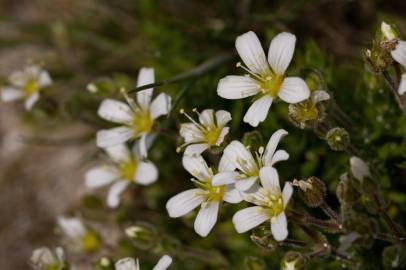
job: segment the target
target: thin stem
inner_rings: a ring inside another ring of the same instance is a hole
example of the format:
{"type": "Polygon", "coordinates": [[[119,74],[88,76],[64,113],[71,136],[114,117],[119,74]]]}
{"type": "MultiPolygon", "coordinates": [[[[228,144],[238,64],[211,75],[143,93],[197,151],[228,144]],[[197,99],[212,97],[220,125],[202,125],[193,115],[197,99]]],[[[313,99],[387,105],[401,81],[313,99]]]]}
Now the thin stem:
{"type": "Polygon", "coordinates": [[[226,52],[216,56],[206,61],[201,64],[190,70],[177,75],[169,79],[163,80],[155,83],[144,85],[128,91],[130,93],[137,92],[146,89],[176,83],[184,80],[198,77],[207,73],[221,65],[231,60],[235,57],[235,53],[226,52]]]}
{"type": "Polygon", "coordinates": [[[341,220],[341,216],[336,212],[332,209],[331,208],[324,200],[323,202],[320,206],[320,207],[326,215],[330,217],[330,218],[335,220],[340,226],[342,222],[341,220]]]}
{"type": "Polygon", "coordinates": [[[293,210],[292,209],[290,213],[292,219],[300,224],[308,224],[321,228],[329,230],[333,229],[334,230],[341,230],[343,226],[334,220],[323,220],[313,217],[309,215],[300,213],[293,210]]]}
{"type": "Polygon", "coordinates": [[[403,104],[403,103],[397,91],[398,86],[391,76],[388,71],[387,72],[386,70],[382,72],[382,74],[390,89],[395,97],[396,101],[397,102],[400,109],[404,112],[406,112],[406,104],[403,104]]]}

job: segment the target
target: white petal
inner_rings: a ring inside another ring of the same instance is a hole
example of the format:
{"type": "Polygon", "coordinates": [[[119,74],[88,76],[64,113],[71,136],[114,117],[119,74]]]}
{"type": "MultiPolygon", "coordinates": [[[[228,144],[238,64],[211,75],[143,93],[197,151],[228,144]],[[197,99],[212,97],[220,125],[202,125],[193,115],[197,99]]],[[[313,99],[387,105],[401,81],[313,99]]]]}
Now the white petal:
{"type": "Polygon", "coordinates": [[[59,217],[57,220],[59,226],[65,235],[70,238],[75,238],[83,236],[86,233],[86,229],[82,222],[79,218],[71,218],[59,217]]]}
{"type": "Polygon", "coordinates": [[[291,183],[287,182],[285,184],[282,192],[283,206],[286,207],[289,202],[290,199],[293,193],[293,189],[291,183]]]}
{"type": "Polygon", "coordinates": [[[282,241],[286,239],[288,235],[287,222],[286,216],[284,212],[278,215],[278,216],[271,219],[271,229],[273,236],[276,241],[282,241]]]}
{"type": "Polygon", "coordinates": [[[141,159],[147,157],[147,153],[150,148],[152,145],[156,137],[156,134],[152,133],[144,134],[146,133],[142,134],[139,140],[137,140],[133,146],[132,153],[133,151],[134,156],[135,156],[141,159]]]}
{"type": "Polygon", "coordinates": [[[259,177],[248,177],[250,178],[240,179],[235,182],[235,187],[240,191],[246,191],[252,187],[256,182],[258,178],[259,177]]]}
{"type": "Polygon", "coordinates": [[[150,107],[150,111],[152,119],[155,119],[163,115],[164,115],[168,114],[171,108],[171,98],[170,96],[165,94],[166,93],[162,93],[156,97],[152,102],[150,107]]]}
{"type": "Polygon", "coordinates": [[[24,94],[22,90],[12,87],[6,87],[2,89],[0,89],[1,97],[2,101],[4,102],[8,102],[16,100],[23,98],[24,94]]]}
{"type": "Polygon", "coordinates": [[[310,97],[310,91],[305,81],[302,79],[298,77],[288,77],[286,78],[285,78],[281,86],[278,96],[284,101],[292,104],[300,102],[310,97]]]}
{"type": "Polygon", "coordinates": [[[398,43],[395,49],[396,50],[391,51],[391,54],[394,60],[395,60],[399,63],[404,67],[406,68],[406,41],[398,41],[398,43]]]}
{"type": "Polygon", "coordinates": [[[268,112],[273,100],[273,98],[269,96],[263,96],[252,104],[246,113],[243,119],[244,122],[249,123],[252,127],[257,127],[259,123],[264,121],[266,118],[268,114],[268,112]]]}
{"type": "Polygon", "coordinates": [[[214,226],[217,220],[218,213],[219,207],[219,202],[206,202],[208,203],[203,203],[201,208],[199,211],[194,223],[194,228],[197,234],[198,234],[203,237],[207,236],[214,226]]]}
{"type": "Polygon", "coordinates": [[[286,71],[292,59],[294,52],[295,47],[296,39],[295,35],[286,32],[282,32],[273,38],[271,42],[268,54],[268,61],[273,70],[276,74],[283,75],[286,71]]]}
{"type": "Polygon", "coordinates": [[[186,144],[187,143],[191,143],[202,142],[205,140],[203,132],[194,124],[192,123],[182,123],[180,129],[180,134],[184,139],[186,144]]]}
{"type": "Polygon", "coordinates": [[[406,73],[403,73],[401,77],[401,80],[398,90],[399,95],[403,95],[406,91],[406,73]]]}
{"type": "Polygon", "coordinates": [[[172,262],[172,258],[168,255],[163,255],[153,269],[154,270],[165,270],[170,266],[172,262]]]}
{"type": "Polygon", "coordinates": [[[330,95],[325,91],[321,90],[316,90],[311,93],[311,98],[313,103],[316,104],[322,101],[328,100],[330,99],[330,95]]]}
{"type": "Polygon", "coordinates": [[[257,171],[258,168],[256,162],[251,153],[241,142],[235,140],[230,143],[224,150],[223,154],[226,159],[233,163],[234,167],[239,169],[241,171],[248,174],[249,173],[257,171]]]}
{"type": "Polygon", "coordinates": [[[268,215],[266,213],[263,209],[263,208],[258,206],[254,206],[252,207],[246,208],[237,212],[233,217],[232,221],[238,233],[243,233],[252,229],[256,227],[264,222],[269,219],[268,215]]]}
{"type": "Polygon", "coordinates": [[[138,266],[137,267],[135,260],[132,258],[129,257],[121,259],[115,263],[115,270],[140,270],[138,266]]]}
{"type": "Polygon", "coordinates": [[[215,175],[212,179],[212,185],[215,186],[219,186],[231,184],[236,182],[238,180],[236,180],[239,175],[239,173],[237,172],[230,171],[228,172],[220,172],[215,175]]]}
{"type": "Polygon", "coordinates": [[[24,105],[26,110],[29,111],[30,111],[35,103],[39,100],[40,96],[41,95],[37,92],[33,94],[26,99],[24,105]]]}
{"type": "Polygon", "coordinates": [[[371,173],[369,168],[367,164],[361,159],[355,156],[354,156],[350,158],[351,171],[353,175],[356,179],[361,180],[365,177],[371,177],[371,173]]]}
{"type": "Polygon", "coordinates": [[[234,185],[228,185],[225,190],[223,199],[225,202],[232,203],[240,203],[243,199],[240,191],[235,188],[234,185]]]}
{"type": "Polygon", "coordinates": [[[208,166],[204,159],[200,156],[184,156],[182,160],[182,163],[185,169],[193,176],[200,180],[205,181],[206,181],[211,178],[212,174],[209,170],[208,166]]]}
{"type": "Polygon", "coordinates": [[[271,166],[272,160],[275,153],[277,147],[281,139],[289,133],[287,131],[283,129],[280,129],[275,132],[272,135],[268,142],[264,152],[262,160],[263,160],[264,165],[271,166]]]}
{"type": "Polygon", "coordinates": [[[116,163],[126,162],[130,161],[131,157],[131,154],[126,144],[118,144],[116,145],[104,148],[110,158],[116,163]]]}
{"type": "Polygon", "coordinates": [[[219,127],[223,127],[232,119],[231,115],[228,111],[222,110],[220,110],[215,113],[217,126],[219,127]]]}
{"type": "Polygon", "coordinates": [[[224,154],[223,154],[221,158],[219,163],[218,170],[220,172],[234,171],[236,168],[236,167],[232,161],[230,161],[228,157],[224,154]]]}
{"type": "Polygon", "coordinates": [[[274,192],[272,193],[280,194],[281,191],[280,186],[279,180],[279,176],[275,168],[269,167],[262,167],[260,171],[260,180],[263,187],[268,190],[274,192]]]}
{"type": "Polygon", "coordinates": [[[134,180],[135,180],[136,183],[143,185],[148,185],[156,181],[158,177],[158,170],[157,168],[152,162],[148,161],[140,161],[137,166],[134,180]]]}
{"type": "Polygon", "coordinates": [[[239,76],[232,75],[222,78],[219,82],[217,88],[217,94],[221,97],[227,99],[240,99],[251,96],[255,95],[260,92],[260,90],[256,81],[247,76],[239,76]]]}
{"type": "Polygon", "coordinates": [[[109,147],[126,142],[127,141],[131,138],[132,138],[134,133],[130,128],[122,126],[123,127],[118,127],[106,130],[101,130],[97,132],[96,137],[96,143],[98,147],[102,147],[104,148],[109,147]]]}
{"type": "Polygon", "coordinates": [[[203,110],[199,115],[199,122],[203,125],[207,127],[210,127],[215,125],[214,112],[214,110],[212,109],[205,109],[207,110],[203,110]]]}
{"type": "Polygon", "coordinates": [[[219,137],[216,142],[216,145],[219,146],[222,144],[225,138],[225,137],[229,132],[229,127],[223,127],[221,131],[219,137]]]}
{"type": "Polygon", "coordinates": [[[205,150],[209,148],[209,145],[204,143],[200,144],[192,144],[186,147],[184,153],[184,155],[193,156],[197,156],[202,154],[205,150]]]}
{"type": "Polygon", "coordinates": [[[270,165],[271,166],[272,166],[276,163],[280,161],[284,161],[289,159],[289,154],[284,150],[280,150],[276,151],[272,158],[270,165]]]}
{"type": "Polygon", "coordinates": [[[168,212],[170,217],[175,218],[182,216],[188,213],[194,209],[198,206],[203,202],[204,198],[201,194],[202,190],[198,188],[192,189],[184,191],[176,195],[169,199],[166,205],[166,208],[168,212]]]}
{"type": "Polygon", "coordinates": [[[52,80],[48,72],[46,71],[42,71],[39,76],[38,81],[39,86],[42,87],[46,87],[52,84],[52,80]]]}
{"type": "Polygon", "coordinates": [[[115,208],[119,205],[120,201],[120,196],[121,194],[129,184],[127,181],[116,181],[111,187],[108,193],[107,200],[107,205],[111,208],[115,208]]]}
{"type": "Polygon", "coordinates": [[[85,177],[85,185],[90,188],[95,188],[100,187],[106,185],[110,183],[119,177],[119,176],[118,172],[116,168],[112,166],[101,166],[93,168],[86,172],[85,177]]]}
{"type": "Polygon", "coordinates": [[[243,61],[246,66],[252,71],[258,74],[265,74],[269,71],[269,67],[266,59],[264,51],[260,42],[257,36],[252,30],[246,33],[237,37],[235,44],[238,53],[240,57],[243,61]]]}
{"type": "MultiPolygon", "coordinates": [[[[152,68],[141,68],[138,74],[137,83],[137,87],[138,87],[154,83],[155,81],[154,69],[152,68]]],[[[149,107],[153,93],[153,88],[149,88],[149,89],[142,90],[137,92],[137,102],[140,107],[146,111],[149,107]]]]}
{"type": "Polygon", "coordinates": [[[103,101],[99,107],[98,111],[98,115],[102,118],[104,119],[115,123],[130,124],[133,119],[133,113],[131,109],[126,103],[119,101],[111,99],[105,99],[103,101]]]}

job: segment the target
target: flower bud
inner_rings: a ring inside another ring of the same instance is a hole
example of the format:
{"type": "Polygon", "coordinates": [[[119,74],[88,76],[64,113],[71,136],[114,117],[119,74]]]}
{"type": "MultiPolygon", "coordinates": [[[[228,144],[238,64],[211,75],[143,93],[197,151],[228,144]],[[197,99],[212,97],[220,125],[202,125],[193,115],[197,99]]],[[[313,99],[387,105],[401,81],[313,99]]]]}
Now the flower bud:
{"type": "Polygon", "coordinates": [[[336,193],[337,196],[341,204],[352,204],[359,200],[360,196],[360,194],[351,183],[351,180],[355,180],[351,178],[346,174],[345,174],[340,177],[340,180],[337,186],[336,193]]]}
{"type": "Polygon", "coordinates": [[[294,180],[293,185],[298,186],[299,186],[299,194],[307,206],[312,207],[317,207],[321,205],[324,201],[326,194],[326,187],[324,183],[318,178],[313,176],[305,180],[299,180],[301,181],[294,180]]]}
{"type": "Polygon", "coordinates": [[[261,259],[256,257],[250,256],[249,256],[244,259],[244,265],[245,265],[244,269],[251,270],[267,270],[265,262],[261,259]]]}
{"type": "Polygon", "coordinates": [[[398,34],[394,26],[391,25],[386,23],[387,22],[383,22],[381,23],[381,27],[380,29],[383,40],[388,41],[392,41],[397,39],[398,38],[398,34]]]}
{"type": "Polygon", "coordinates": [[[392,245],[384,248],[382,256],[382,262],[384,266],[385,269],[405,269],[406,265],[406,250],[403,246],[397,245],[392,245]]]}
{"type": "Polygon", "coordinates": [[[313,102],[309,99],[295,104],[290,104],[288,108],[288,112],[289,120],[296,126],[301,129],[308,128],[312,127],[314,123],[318,119],[319,115],[319,111],[316,105],[312,103],[313,102]]]}
{"type": "Polygon", "coordinates": [[[264,224],[254,229],[250,237],[252,241],[260,247],[270,250],[274,250],[278,247],[278,243],[276,242],[272,236],[272,232],[270,230],[269,222],[268,224],[264,224]]]}
{"type": "Polygon", "coordinates": [[[99,270],[114,270],[114,265],[110,259],[106,257],[103,257],[98,261],[97,266],[99,270]]]}
{"type": "Polygon", "coordinates": [[[344,128],[336,127],[329,130],[326,136],[326,140],[332,150],[337,151],[342,151],[346,149],[349,146],[350,142],[350,137],[348,133],[344,128]]]}
{"type": "Polygon", "coordinates": [[[281,262],[281,270],[297,270],[304,269],[306,261],[305,257],[300,253],[295,251],[288,251],[284,256],[281,262]]]}
{"type": "Polygon", "coordinates": [[[128,227],[125,231],[126,235],[131,239],[133,244],[138,248],[143,249],[149,249],[153,247],[157,244],[158,240],[158,236],[156,231],[154,227],[151,225],[147,223],[143,222],[140,222],[136,224],[136,225],[128,227]]]}
{"type": "Polygon", "coordinates": [[[30,259],[30,262],[34,269],[41,270],[47,270],[51,269],[60,270],[64,270],[68,269],[68,264],[65,262],[64,257],[64,253],[61,247],[56,247],[55,252],[51,251],[48,247],[42,247],[34,250],[30,259]]]}

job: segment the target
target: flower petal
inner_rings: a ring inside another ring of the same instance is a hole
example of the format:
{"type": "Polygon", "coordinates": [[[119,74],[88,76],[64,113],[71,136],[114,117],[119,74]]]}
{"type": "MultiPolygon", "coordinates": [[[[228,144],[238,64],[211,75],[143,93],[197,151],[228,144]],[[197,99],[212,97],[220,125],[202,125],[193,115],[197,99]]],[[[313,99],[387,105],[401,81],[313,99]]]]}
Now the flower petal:
{"type": "Polygon", "coordinates": [[[104,148],[104,149],[110,158],[116,163],[126,162],[130,161],[131,157],[131,154],[126,144],[118,144],[113,146],[112,146],[104,148]]]}
{"type": "Polygon", "coordinates": [[[350,158],[350,161],[351,171],[353,175],[356,179],[361,180],[365,177],[371,177],[371,173],[369,168],[367,164],[361,159],[355,156],[354,156],[350,158]]]}
{"type": "Polygon", "coordinates": [[[158,176],[158,170],[157,168],[152,162],[148,161],[139,161],[134,178],[135,182],[142,185],[147,185],[151,184],[157,180],[158,176]]]}
{"type": "Polygon", "coordinates": [[[235,46],[240,57],[248,68],[255,73],[260,74],[265,74],[269,71],[269,67],[266,59],[264,51],[260,42],[257,36],[252,30],[248,32],[241,35],[236,39],[235,46]]]}
{"type": "Polygon", "coordinates": [[[225,159],[232,163],[234,167],[247,174],[257,171],[258,169],[256,162],[251,153],[241,142],[235,140],[230,143],[224,150],[223,155],[225,159]]]}
{"type": "Polygon", "coordinates": [[[219,202],[217,201],[209,201],[211,202],[203,203],[202,206],[197,215],[194,224],[194,228],[196,232],[196,233],[203,237],[207,236],[214,226],[217,220],[218,213],[219,207],[219,202]]]}
{"type": "Polygon", "coordinates": [[[246,191],[252,187],[256,182],[258,178],[259,177],[252,176],[254,177],[250,177],[243,179],[239,179],[235,182],[235,186],[237,190],[242,191],[246,191]]]}
{"type": "Polygon", "coordinates": [[[140,138],[141,139],[137,140],[133,146],[132,153],[133,151],[134,156],[139,158],[140,159],[146,158],[148,150],[150,149],[156,137],[156,134],[152,133],[147,133],[149,134],[143,133],[140,138]]]}
{"type": "Polygon", "coordinates": [[[300,102],[310,97],[310,91],[305,81],[302,79],[298,77],[288,77],[286,78],[285,78],[281,86],[278,96],[284,101],[292,104],[300,102]]]}
{"type": "Polygon", "coordinates": [[[394,60],[401,64],[402,66],[406,68],[406,41],[402,41],[400,40],[397,45],[395,49],[396,50],[391,51],[391,54],[394,60]]]}
{"type": "Polygon", "coordinates": [[[271,42],[268,54],[268,61],[274,72],[279,75],[283,75],[286,71],[292,59],[294,52],[296,40],[296,36],[290,33],[282,32],[274,37],[271,42]]]}
{"type": "Polygon", "coordinates": [[[234,185],[227,185],[225,189],[223,200],[226,202],[234,204],[235,203],[240,203],[243,199],[243,198],[240,191],[235,188],[234,185]]]}
{"type": "Polygon", "coordinates": [[[172,258],[168,255],[163,255],[153,269],[154,270],[165,270],[170,266],[172,262],[172,258]]]}
{"type": "MultiPolygon", "coordinates": [[[[137,87],[138,87],[154,83],[155,81],[154,69],[152,68],[141,68],[138,74],[137,83],[137,87]]],[[[153,88],[149,88],[149,89],[142,90],[137,92],[137,102],[140,107],[146,111],[149,107],[153,93],[153,88]]]]}
{"type": "Polygon", "coordinates": [[[39,99],[40,98],[40,94],[37,92],[33,94],[28,97],[25,101],[24,106],[27,111],[30,111],[34,105],[39,99]]]}
{"type": "Polygon", "coordinates": [[[231,114],[227,111],[223,110],[217,110],[215,114],[216,118],[216,122],[218,127],[224,127],[228,122],[232,120],[231,114]]]}
{"type": "Polygon", "coordinates": [[[280,150],[276,151],[272,158],[270,163],[269,166],[273,166],[276,163],[280,161],[288,160],[289,158],[289,154],[284,150],[280,150]]]}
{"type": "Polygon", "coordinates": [[[268,114],[268,112],[273,100],[273,98],[269,96],[263,96],[252,104],[246,113],[243,119],[244,122],[249,124],[254,127],[257,127],[259,123],[264,121],[266,118],[268,114]]]}
{"type": "Polygon", "coordinates": [[[287,222],[286,216],[284,212],[278,215],[278,216],[271,219],[271,229],[273,236],[276,241],[282,241],[286,239],[288,235],[287,222]]]}
{"type": "Polygon", "coordinates": [[[184,139],[186,144],[187,143],[193,143],[205,141],[203,132],[194,124],[192,123],[182,123],[180,129],[180,134],[184,139]]]}
{"type": "Polygon", "coordinates": [[[232,220],[235,227],[238,233],[243,233],[252,229],[256,227],[264,222],[269,219],[269,217],[263,209],[263,208],[258,206],[254,206],[252,207],[246,208],[239,211],[234,215],[232,220]]]}
{"type": "Polygon", "coordinates": [[[128,186],[129,182],[125,181],[116,181],[111,187],[108,193],[107,200],[107,205],[111,208],[115,208],[119,205],[120,201],[120,196],[121,194],[125,189],[128,186]]]}
{"type": "Polygon", "coordinates": [[[268,142],[262,159],[264,164],[268,166],[271,166],[271,163],[277,147],[281,139],[289,133],[287,131],[283,129],[280,129],[273,133],[268,142]]]}
{"type": "Polygon", "coordinates": [[[187,190],[176,195],[169,199],[166,205],[166,208],[168,212],[170,217],[175,218],[182,216],[188,213],[194,209],[201,204],[204,200],[204,196],[201,195],[202,190],[198,188],[187,190]]]}
{"type": "Polygon", "coordinates": [[[171,97],[168,95],[164,93],[162,93],[156,97],[152,102],[150,108],[151,118],[154,119],[155,119],[163,115],[164,115],[168,114],[171,109],[171,97]]]}
{"type": "Polygon", "coordinates": [[[311,93],[311,98],[313,103],[316,104],[320,102],[325,101],[330,99],[330,95],[326,91],[322,90],[316,90],[311,93]]]}
{"type": "Polygon", "coordinates": [[[86,172],[85,177],[85,185],[90,188],[95,188],[100,187],[106,185],[110,183],[119,177],[119,175],[116,168],[112,166],[99,166],[93,168],[86,172]]]}
{"type": "Polygon", "coordinates": [[[2,89],[0,89],[1,99],[4,102],[8,102],[20,99],[22,99],[24,95],[23,91],[22,91],[19,89],[12,87],[6,87],[2,89]]]}
{"type": "Polygon", "coordinates": [[[286,207],[289,202],[290,199],[293,193],[293,189],[291,183],[287,182],[285,184],[282,192],[283,206],[286,207]]]}
{"type": "Polygon", "coordinates": [[[79,218],[74,217],[70,218],[62,217],[58,217],[57,221],[58,225],[62,231],[67,237],[71,238],[75,238],[83,236],[86,232],[86,229],[82,222],[79,218]]]}
{"type": "Polygon", "coordinates": [[[105,99],[101,104],[99,107],[98,111],[98,115],[102,118],[108,121],[116,123],[126,124],[130,124],[133,118],[133,113],[131,109],[126,103],[119,101],[111,99],[105,99]]]}
{"type": "Polygon", "coordinates": [[[223,143],[225,137],[229,132],[229,127],[226,127],[222,128],[222,129],[218,138],[216,142],[216,145],[219,146],[223,143]]]}
{"type": "Polygon", "coordinates": [[[403,95],[406,91],[406,73],[403,73],[401,77],[401,80],[398,90],[399,95],[403,95]]]}
{"type": "Polygon", "coordinates": [[[126,142],[127,141],[131,138],[133,137],[133,132],[130,128],[122,126],[106,130],[101,130],[97,132],[96,137],[96,143],[98,147],[102,147],[104,148],[109,147],[126,142]]]}
{"type": "Polygon", "coordinates": [[[204,159],[200,156],[184,156],[182,160],[182,163],[185,169],[193,176],[200,180],[205,181],[206,181],[212,177],[212,174],[209,170],[209,168],[207,164],[204,159]]]}
{"type": "Polygon", "coordinates": [[[217,88],[217,94],[221,97],[227,99],[240,99],[251,96],[255,95],[260,92],[260,90],[256,81],[247,76],[239,76],[232,75],[222,78],[219,82],[217,88]]]}
{"type": "Polygon", "coordinates": [[[137,267],[136,262],[133,258],[128,257],[126,258],[121,259],[115,263],[115,270],[139,270],[139,267],[137,267]]]}
{"type": "Polygon", "coordinates": [[[224,153],[221,158],[219,163],[218,170],[220,172],[234,171],[236,168],[236,167],[233,162],[229,160],[227,156],[224,153]]]}
{"type": "Polygon", "coordinates": [[[52,80],[48,72],[47,71],[43,71],[39,73],[38,83],[39,87],[46,87],[52,84],[52,80]]]}
{"type": "Polygon", "coordinates": [[[199,115],[199,122],[203,125],[207,127],[210,127],[215,125],[214,112],[214,110],[212,109],[204,109],[199,115]]]}
{"type": "Polygon", "coordinates": [[[227,172],[220,172],[215,175],[212,179],[212,185],[215,186],[219,186],[231,184],[236,182],[239,175],[239,173],[234,171],[231,171],[227,172]]]}
{"type": "Polygon", "coordinates": [[[193,144],[189,145],[185,148],[184,155],[193,156],[197,156],[202,154],[205,150],[209,148],[209,145],[205,143],[200,143],[202,144],[193,144]]]}
{"type": "Polygon", "coordinates": [[[281,192],[279,180],[279,176],[275,168],[271,167],[262,167],[260,171],[260,180],[263,187],[268,190],[275,194],[280,194],[281,192]]]}

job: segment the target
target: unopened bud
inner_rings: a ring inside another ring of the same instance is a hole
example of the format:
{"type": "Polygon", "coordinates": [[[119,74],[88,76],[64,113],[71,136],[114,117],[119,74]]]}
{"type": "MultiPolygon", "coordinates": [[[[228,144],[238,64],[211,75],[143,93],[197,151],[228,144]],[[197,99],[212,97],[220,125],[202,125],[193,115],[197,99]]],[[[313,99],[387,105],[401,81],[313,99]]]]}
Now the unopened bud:
{"type": "Polygon", "coordinates": [[[398,38],[398,34],[394,27],[392,25],[385,23],[387,22],[382,22],[381,25],[381,33],[383,37],[386,41],[390,41],[395,40],[398,38]]]}
{"type": "Polygon", "coordinates": [[[406,267],[406,249],[401,245],[392,245],[384,248],[382,255],[382,262],[384,266],[385,269],[405,269],[406,267]]]}
{"type": "Polygon", "coordinates": [[[265,262],[261,259],[256,257],[250,256],[249,256],[244,259],[244,265],[245,265],[244,269],[251,270],[263,270],[267,269],[266,266],[265,262]]]}
{"type": "Polygon", "coordinates": [[[306,260],[304,256],[299,252],[293,251],[288,251],[284,256],[281,262],[281,270],[297,270],[304,269],[306,262],[306,260]]]}
{"type": "Polygon", "coordinates": [[[68,264],[65,262],[64,255],[62,248],[58,247],[54,250],[56,251],[52,251],[47,247],[42,247],[34,250],[30,259],[30,263],[34,268],[35,269],[41,270],[56,269],[68,269],[68,264]]]}
{"type": "Polygon", "coordinates": [[[359,200],[360,196],[360,194],[351,183],[351,180],[355,180],[351,178],[346,174],[345,174],[340,177],[340,180],[337,186],[336,193],[337,196],[339,200],[342,204],[352,204],[359,200]]]}
{"type": "Polygon", "coordinates": [[[270,229],[269,225],[262,225],[260,226],[255,228],[252,233],[250,237],[252,241],[260,247],[269,250],[275,250],[278,246],[278,242],[276,242],[272,236],[272,233],[270,229]]]}
{"type": "Polygon", "coordinates": [[[136,225],[128,227],[125,231],[126,235],[131,239],[133,244],[138,248],[143,249],[149,249],[155,246],[158,240],[157,232],[153,226],[147,223],[143,222],[140,222],[136,224],[136,225]]]}
{"type": "Polygon", "coordinates": [[[350,137],[348,133],[344,128],[336,127],[329,130],[326,136],[326,140],[331,149],[335,151],[342,151],[346,149],[349,145],[350,143],[350,137]]]}
{"type": "Polygon", "coordinates": [[[299,187],[299,194],[300,196],[307,206],[312,207],[317,207],[321,205],[324,201],[326,194],[326,187],[324,183],[318,178],[313,176],[305,180],[301,180],[298,182],[296,182],[299,187]]]}

